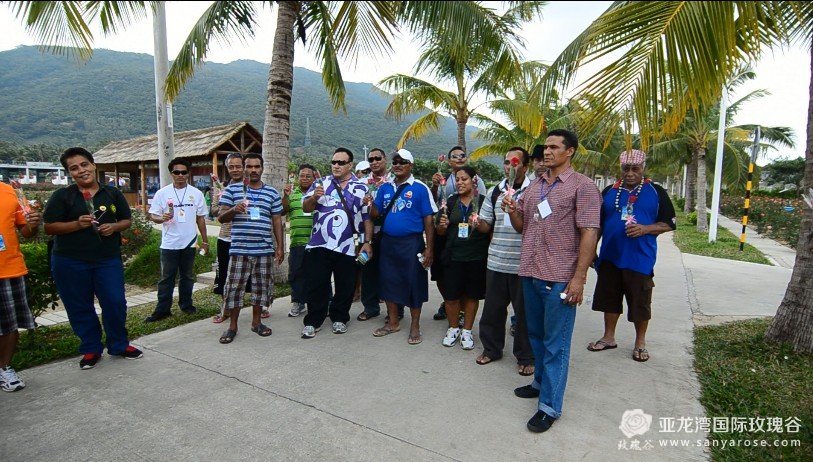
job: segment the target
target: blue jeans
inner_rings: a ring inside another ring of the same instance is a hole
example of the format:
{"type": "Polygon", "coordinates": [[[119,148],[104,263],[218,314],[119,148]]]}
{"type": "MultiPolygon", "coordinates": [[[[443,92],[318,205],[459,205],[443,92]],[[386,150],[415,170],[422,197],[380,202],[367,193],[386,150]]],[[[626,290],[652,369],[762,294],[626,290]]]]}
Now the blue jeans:
{"type": "Polygon", "coordinates": [[[98,316],[95,311],[94,302],[94,295],[98,298],[102,313],[102,323],[106,336],[108,354],[121,354],[129,344],[125,325],[127,309],[124,286],[124,272],[121,258],[117,257],[96,262],[79,260],[52,254],[51,264],[52,274],[60,297],[67,312],[70,324],[74,332],[80,339],[80,354],[92,353],[101,354],[103,349],[101,341],[102,334],[98,316]]]}
{"type": "Polygon", "coordinates": [[[180,270],[180,277],[178,290],[179,308],[184,311],[192,310],[192,293],[195,280],[194,267],[195,253],[196,249],[192,247],[177,250],[171,249],[160,249],[161,275],[158,286],[157,304],[154,311],[154,315],[167,315],[171,313],[172,298],[176,275],[180,270]]]}
{"type": "Polygon", "coordinates": [[[529,277],[521,277],[525,303],[525,310],[529,339],[535,358],[535,372],[532,386],[540,391],[538,409],[554,418],[559,418],[562,413],[563,399],[567,382],[571,340],[575,322],[576,306],[565,304],[559,295],[565,290],[567,283],[545,281],[529,277]]]}

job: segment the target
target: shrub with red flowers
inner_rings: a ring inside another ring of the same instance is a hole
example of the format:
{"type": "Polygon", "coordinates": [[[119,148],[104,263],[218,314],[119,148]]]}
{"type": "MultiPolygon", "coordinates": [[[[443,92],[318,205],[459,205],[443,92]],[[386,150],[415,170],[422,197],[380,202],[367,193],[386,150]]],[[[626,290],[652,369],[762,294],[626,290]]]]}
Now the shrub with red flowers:
{"type": "Polygon", "coordinates": [[[130,227],[121,233],[121,252],[125,263],[132,257],[138,254],[142,247],[144,247],[150,240],[153,228],[151,223],[139,208],[131,208],[132,219],[132,223],[130,227]]]}
{"type": "MultiPolygon", "coordinates": [[[[754,226],[759,234],[763,235],[793,248],[797,245],[800,231],[802,216],[805,206],[800,197],[792,198],[771,197],[758,195],[751,197],[748,219],[748,223],[754,226]]],[[[741,222],[742,218],[744,199],[739,196],[723,196],[720,206],[722,214],[734,220],[741,222]]]]}

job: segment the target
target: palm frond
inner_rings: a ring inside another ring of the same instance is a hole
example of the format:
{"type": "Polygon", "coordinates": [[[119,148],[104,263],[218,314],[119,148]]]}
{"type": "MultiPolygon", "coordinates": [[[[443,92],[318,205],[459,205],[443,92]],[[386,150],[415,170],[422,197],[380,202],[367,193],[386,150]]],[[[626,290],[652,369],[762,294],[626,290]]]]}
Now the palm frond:
{"type": "Polygon", "coordinates": [[[7,3],[15,16],[21,19],[28,33],[32,34],[40,44],[39,47],[44,51],[55,54],[67,55],[78,54],[80,59],[88,59],[92,54],[92,45],[94,38],[87,21],[83,16],[84,10],[83,2],[75,1],[54,2],[50,1],[15,1],[7,3]]]}
{"type": "Polygon", "coordinates": [[[398,142],[397,147],[399,149],[403,147],[410,139],[418,139],[429,133],[438,131],[440,126],[440,119],[441,115],[436,111],[433,111],[417,119],[407,128],[398,142]]]}
{"type": "Polygon", "coordinates": [[[396,74],[381,80],[378,85],[394,96],[386,111],[386,116],[399,120],[405,115],[423,111],[429,108],[436,110],[442,110],[452,115],[456,109],[457,99],[454,93],[444,90],[427,81],[403,74],[396,74]]]}

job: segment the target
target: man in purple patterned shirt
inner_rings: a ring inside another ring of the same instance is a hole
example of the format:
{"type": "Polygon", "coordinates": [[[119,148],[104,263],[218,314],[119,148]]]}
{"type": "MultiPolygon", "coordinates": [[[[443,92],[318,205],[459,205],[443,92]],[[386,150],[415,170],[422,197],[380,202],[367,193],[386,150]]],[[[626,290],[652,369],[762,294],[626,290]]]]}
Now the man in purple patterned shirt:
{"type": "Polygon", "coordinates": [[[308,313],[303,322],[302,339],[313,338],[322,325],[327,315],[329,306],[333,334],[342,334],[346,332],[357,274],[356,260],[357,254],[353,236],[358,234],[363,242],[359,252],[366,252],[369,260],[373,255],[372,245],[373,226],[363,202],[368,189],[365,183],[359,180],[352,172],[353,153],[348,148],[336,148],[331,161],[331,175],[317,179],[303,196],[301,209],[306,213],[314,212],[313,231],[307,246],[304,262],[306,278],[308,313]],[[332,303],[327,303],[330,295],[328,289],[332,274],[335,285],[335,293],[332,303]]]}

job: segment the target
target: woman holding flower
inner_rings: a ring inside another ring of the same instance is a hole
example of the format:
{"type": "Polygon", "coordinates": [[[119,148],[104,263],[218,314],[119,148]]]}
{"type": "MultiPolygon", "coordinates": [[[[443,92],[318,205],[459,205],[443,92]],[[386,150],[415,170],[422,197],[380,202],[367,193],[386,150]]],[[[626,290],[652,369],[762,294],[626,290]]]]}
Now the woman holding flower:
{"type": "Polygon", "coordinates": [[[126,302],[124,290],[124,274],[120,248],[122,231],[131,226],[131,212],[126,200],[117,188],[100,185],[96,179],[96,167],[91,153],[79,147],[66,150],[60,157],[60,162],[73,179],[76,184],[55,191],[48,201],[43,216],[45,233],[55,236],[51,264],[52,274],[72,328],[81,341],[79,349],[83,356],[80,362],[81,369],[89,369],[95,366],[102,354],[101,327],[94,306],[94,297],[98,298],[101,307],[108,354],[133,359],[142,357],[141,351],[129,345],[126,327],[126,302]]]}
{"type": "Polygon", "coordinates": [[[469,166],[462,166],[455,174],[455,186],[457,193],[447,199],[447,212],[441,215],[437,228],[437,235],[446,236],[446,244],[441,257],[443,266],[445,307],[449,328],[443,341],[443,346],[452,347],[460,338],[462,349],[474,349],[472,329],[478,308],[479,301],[485,298],[486,272],[486,262],[489,243],[489,234],[477,230],[477,214],[485,196],[476,192],[476,170],[469,166]],[[462,331],[458,326],[458,311],[464,310],[464,323],[462,331]]]}

